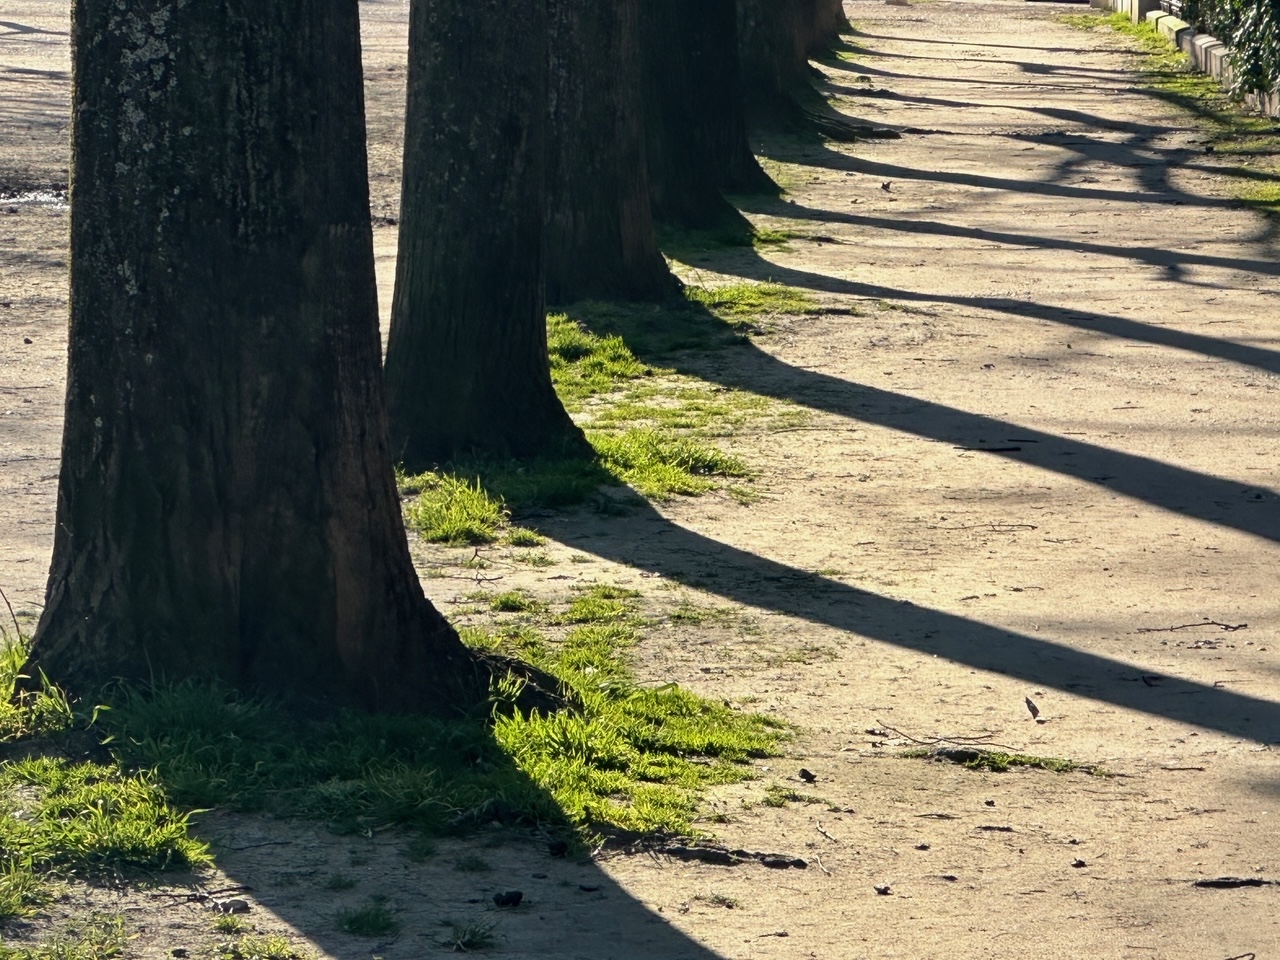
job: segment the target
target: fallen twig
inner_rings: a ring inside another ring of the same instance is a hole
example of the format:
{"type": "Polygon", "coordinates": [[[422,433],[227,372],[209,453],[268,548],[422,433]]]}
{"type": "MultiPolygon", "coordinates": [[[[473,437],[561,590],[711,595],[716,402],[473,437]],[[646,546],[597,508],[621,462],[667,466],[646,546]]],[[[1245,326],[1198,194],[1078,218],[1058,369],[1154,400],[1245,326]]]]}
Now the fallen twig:
{"type": "Polygon", "coordinates": [[[214,890],[182,893],[159,892],[147,894],[151,898],[169,898],[173,901],[167,906],[174,906],[185,903],[208,903],[216,897],[225,894],[252,891],[253,887],[244,885],[235,885],[214,890]]]}
{"type": "Polygon", "coordinates": [[[1173,632],[1184,629],[1215,626],[1226,632],[1233,632],[1248,628],[1248,623],[1230,624],[1210,619],[1206,619],[1201,622],[1178,625],[1160,628],[1138,628],[1135,633],[1173,632]]]}
{"type": "Polygon", "coordinates": [[[968,747],[997,748],[1013,753],[1019,752],[1018,748],[1005,744],[993,742],[992,735],[981,735],[976,737],[948,736],[918,738],[877,720],[884,735],[890,734],[921,746],[930,747],[949,745],[960,747],[968,747]]]}

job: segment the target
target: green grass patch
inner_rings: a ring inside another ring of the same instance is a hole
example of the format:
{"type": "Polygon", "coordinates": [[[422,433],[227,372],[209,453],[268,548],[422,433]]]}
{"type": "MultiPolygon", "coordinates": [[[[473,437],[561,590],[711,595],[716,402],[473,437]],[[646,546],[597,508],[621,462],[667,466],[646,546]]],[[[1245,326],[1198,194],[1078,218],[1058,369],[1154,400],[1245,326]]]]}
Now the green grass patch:
{"type": "Polygon", "coordinates": [[[793,230],[765,228],[756,228],[752,240],[752,244],[755,249],[769,249],[790,250],[790,240],[803,238],[803,234],[793,230]]]}
{"type": "Polygon", "coordinates": [[[769,157],[759,156],[757,159],[761,167],[769,177],[780,189],[784,195],[797,189],[803,185],[810,172],[808,168],[802,164],[780,161],[769,157]]]}
{"type": "Polygon", "coordinates": [[[524,658],[558,676],[582,705],[581,711],[532,716],[506,715],[498,717],[494,735],[518,766],[551,794],[569,821],[582,831],[607,831],[612,828],[692,833],[700,793],[713,784],[737,782],[753,777],[749,759],[773,754],[787,729],[769,717],[740,713],[671,684],[652,687],[637,683],[625,653],[639,639],[632,624],[622,622],[634,592],[596,585],[577,599],[620,604],[588,610],[593,622],[573,628],[558,642],[529,629],[496,633],[472,632],[468,641],[524,658]]]}
{"type": "Polygon", "coordinates": [[[534,613],[541,611],[544,607],[542,603],[530,597],[522,591],[508,591],[486,597],[490,610],[503,613],[517,613],[521,612],[534,613]]]}
{"type": "Polygon", "coordinates": [[[635,428],[619,433],[591,432],[588,437],[599,456],[601,465],[614,477],[650,499],[661,500],[674,495],[695,495],[717,487],[722,479],[748,477],[750,473],[743,461],[695,438],[644,428],[635,428]]]}
{"type": "Polygon", "coordinates": [[[816,306],[816,301],[808,294],[795,288],[773,283],[759,283],[744,282],[710,287],[694,286],[686,287],[686,295],[690,301],[704,306],[720,317],[737,319],[766,317],[770,315],[801,315],[812,311],[816,306]]]}
{"type": "Polygon", "coordinates": [[[710,623],[729,623],[739,618],[739,612],[731,607],[709,607],[697,604],[684,596],[671,611],[667,614],[667,618],[671,623],[679,625],[702,625],[710,623]]]}
{"type": "Polygon", "coordinates": [[[226,935],[234,935],[243,933],[248,930],[248,923],[238,915],[232,914],[219,914],[213,918],[212,926],[215,931],[226,935]]]}
{"type": "Polygon", "coordinates": [[[219,949],[219,960],[304,960],[312,955],[298,950],[285,937],[278,935],[267,935],[245,934],[234,942],[222,945],[219,949]]]}
{"type": "Polygon", "coordinates": [[[637,591],[606,585],[596,584],[582,591],[573,600],[565,611],[555,617],[553,622],[563,624],[616,624],[635,620],[635,601],[640,595],[637,591]]]}
{"type": "MultiPolygon", "coordinates": [[[[627,652],[638,641],[637,592],[606,583],[576,592],[556,618],[568,629],[551,636],[515,622],[495,632],[465,631],[467,642],[522,657],[557,677],[578,709],[525,715],[506,709],[518,680],[495,686],[492,714],[447,720],[341,712],[324,718],[295,716],[272,704],[205,683],[160,684],[149,690],[117,688],[95,722],[115,761],[89,764],[42,756],[8,762],[0,770],[0,920],[29,913],[46,899],[50,879],[129,876],[132,872],[199,867],[211,862],[206,845],[189,837],[189,809],[217,808],[319,819],[341,833],[404,826],[417,832],[420,856],[432,855],[431,836],[463,834],[493,822],[535,826],[591,842],[616,829],[693,834],[700,795],[710,786],[752,778],[751,758],[773,755],[788,729],[774,718],[741,713],[672,684],[646,685],[636,681],[627,652]]],[[[387,905],[376,898],[335,918],[342,930],[379,937],[394,930],[395,918],[387,905]]],[[[0,952],[0,959],[115,956],[109,942],[80,937],[33,950],[0,952]]],[[[223,957],[293,957],[290,945],[243,936],[221,948],[223,957]]],[[[334,892],[352,887],[352,878],[335,873],[321,884],[334,892]]],[[[223,920],[223,934],[243,934],[233,920],[223,920]]],[[[481,869],[480,862],[458,862],[459,869],[481,869]]]]}
{"type": "Polygon", "coordinates": [[[797,406],[743,391],[723,388],[687,377],[665,376],[637,385],[601,404],[586,406],[580,411],[580,419],[589,430],[619,430],[631,428],[644,428],[705,438],[733,435],[749,427],[766,431],[800,426],[808,420],[808,414],[797,406]]]}
{"type": "Polygon", "coordinates": [[[11,634],[0,630],[0,743],[18,739],[45,736],[66,729],[73,720],[71,709],[63,695],[52,685],[44,681],[38,690],[18,690],[18,681],[29,679],[21,673],[26,660],[27,639],[16,632],[11,634]]]}
{"type": "MultiPolygon", "coordinates": [[[[418,475],[398,477],[407,523],[428,541],[456,545],[481,545],[504,539],[512,546],[538,546],[543,540],[535,531],[510,526],[511,510],[573,506],[595,498],[604,486],[624,484],[650,500],[695,495],[724,486],[726,480],[751,476],[744,462],[708,444],[705,437],[728,435],[753,422],[775,427],[795,426],[806,417],[795,406],[676,373],[660,361],[682,352],[711,350],[743,342],[758,321],[782,314],[799,314],[814,309],[814,300],[802,291],[776,284],[743,282],[712,287],[687,286],[684,299],[664,305],[584,302],[547,316],[551,376],[563,404],[585,428],[595,456],[524,460],[466,459],[418,475]]],[[[750,492],[734,487],[743,503],[751,501],[750,492]]]]}
{"type": "Polygon", "coordinates": [[[0,960],[104,960],[124,956],[129,939],[120,916],[94,912],[88,919],[70,922],[45,943],[32,947],[12,947],[0,942],[0,960]]]}
{"type": "Polygon", "coordinates": [[[188,837],[188,818],[169,803],[163,789],[151,774],[125,775],[118,767],[92,763],[73,763],[54,757],[36,757],[6,763],[0,770],[0,791],[8,797],[6,815],[0,821],[0,847],[6,857],[60,875],[105,876],[136,870],[150,871],[200,866],[212,862],[206,844],[188,837]]]}
{"type": "Polygon", "coordinates": [[[188,815],[177,810],[155,777],[145,771],[131,774],[116,765],[72,761],[52,754],[52,744],[72,726],[73,714],[64,696],[46,683],[41,691],[16,692],[25,658],[25,641],[8,646],[0,660],[0,703],[5,704],[0,742],[37,738],[50,750],[0,764],[0,921],[30,914],[48,898],[48,881],[73,878],[91,879],[202,866],[211,861],[207,845],[188,836],[188,815]]]}
{"type": "Polygon", "coordinates": [[[459,924],[446,921],[451,931],[440,944],[455,952],[472,952],[490,949],[498,943],[495,933],[497,922],[459,924]]]}
{"type": "Polygon", "coordinates": [[[538,546],[546,540],[534,530],[512,525],[509,502],[524,508],[539,506],[559,507],[582,503],[603,485],[617,480],[596,461],[584,458],[523,461],[471,459],[417,475],[399,477],[400,492],[409,498],[404,505],[405,522],[429,542],[457,545],[481,545],[504,540],[512,546],[538,546]]]}
{"type": "MultiPolygon", "coordinates": [[[[779,315],[801,315],[815,310],[817,302],[804,291],[778,284],[742,281],[728,284],[686,284],[683,300],[659,305],[587,301],[566,307],[565,317],[601,338],[618,338],[638,360],[651,364],[657,373],[669,355],[686,351],[716,350],[746,342],[745,336],[758,326],[757,321],[779,315]]],[[[615,385],[635,376],[613,380],[615,385]]]]}
{"type": "Polygon", "coordinates": [[[766,789],[765,796],[761,802],[764,806],[775,807],[784,807],[790,803],[819,804],[827,804],[826,800],[815,795],[806,794],[780,784],[770,784],[766,789]]]}
{"type": "Polygon", "coordinates": [[[547,317],[549,351],[553,382],[562,401],[568,405],[578,400],[610,391],[625,382],[653,375],[655,369],[638,360],[621,336],[615,334],[599,335],[592,333],[584,324],[571,320],[566,314],[552,314],[547,317]]]}
{"type": "Polygon", "coordinates": [[[508,531],[506,538],[506,543],[511,546],[520,547],[534,547],[544,545],[547,539],[531,529],[517,527],[508,531]]]}
{"type": "MultiPolygon", "coordinates": [[[[1107,14],[1063,14],[1053,17],[1055,21],[1077,29],[1089,30],[1104,26],[1109,26],[1113,15],[1107,14]]],[[[1128,18],[1123,14],[1117,14],[1113,16],[1122,16],[1128,18]]]]}
{"type": "Polygon", "coordinates": [[[707,442],[669,430],[642,426],[613,430],[588,430],[587,436],[595,451],[595,458],[523,461],[471,460],[448,465],[445,469],[400,478],[400,490],[410,496],[403,509],[407,524],[428,541],[456,545],[479,545],[504,540],[515,545],[534,545],[545,541],[537,532],[510,525],[512,503],[519,509],[571,506],[596,497],[602,487],[626,484],[643,496],[660,501],[676,495],[694,495],[719,487],[725,480],[751,476],[744,462],[707,442]]]}
{"type": "Polygon", "coordinates": [[[393,913],[383,900],[376,898],[360,906],[341,911],[337,916],[337,924],[341,930],[354,935],[368,937],[379,937],[395,932],[399,926],[393,913]]]}
{"type": "Polygon", "coordinates": [[[457,545],[490,543],[498,539],[500,530],[507,521],[508,515],[503,500],[482,487],[478,480],[470,480],[447,472],[431,471],[403,479],[400,485],[402,492],[417,492],[417,496],[407,504],[404,511],[406,522],[428,541],[457,545]]]}
{"type": "Polygon", "coordinates": [[[556,619],[571,629],[558,639],[517,623],[496,631],[462,630],[466,642],[524,658],[559,678],[581,710],[526,717],[501,709],[502,691],[495,691],[495,716],[441,721],[428,718],[341,713],[324,722],[297,720],[271,705],[208,684],[182,683],[147,691],[123,691],[105,719],[123,763],[155,770],[174,801],[188,807],[223,807],[321,819],[340,832],[353,832],[396,824],[433,836],[465,832],[494,820],[595,833],[616,827],[690,832],[700,789],[752,777],[748,759],[772,752],[786,729],[766,717],[743,714],[672,685],[648,688],[635,681],[626,652],[638,640],[635,592],[599,583],[576,595],[556,619]]]}
{"type": "Polygon", "coordinates": [[[1067,759],[1032,755],[993,750],[965,748],[922,748],[905,751],[900,755],[905,758],[921,758],[956,763],[968,769],[1002,773],[1016,767],[1040,769],[1058,773],[1082,772],[1097,776],[1106,776],[1105,771],[1096,766],[1083,764],[1067,759]]]}

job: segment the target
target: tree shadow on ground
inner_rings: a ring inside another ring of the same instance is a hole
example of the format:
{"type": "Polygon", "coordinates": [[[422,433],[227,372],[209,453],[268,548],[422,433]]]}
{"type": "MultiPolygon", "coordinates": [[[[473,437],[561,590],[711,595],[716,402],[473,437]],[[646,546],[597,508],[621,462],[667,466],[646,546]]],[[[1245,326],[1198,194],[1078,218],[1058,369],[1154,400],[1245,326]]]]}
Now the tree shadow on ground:
{"type": "MultiPolygon", "coordinates": [[[[683,353],[655,355],[651,348],[658,319],[648,318],[649,330],[628,329],[625,313],[596,322],[598,332],[622,335],[638,356],[683,373],[724,386],[778,399],[864,423],[874,424],[967,450],[985,445],[993,447],[988,454],[1088,483],[1174,513],[1226,527],[1273,542],[1280,542],[1280,499],[1269,491],[1135,454],[1111,449],[916,397],[791,366],[750,343],[715,354],[683,353]],[[1016,449],[1008,445],[1010,437],[1018,438],[1016,449]]],[[[901,294],[825,277],[842,293],[873,297],[901,294]]],[[[711,330],[725,325],[707,310],[703,323],[711,330]]],[[[785,271],[771,270],[772,278],[785,283],[795,279],[785,271]]],[[[691,321],[684,317],[678,321],[685,328],[691,321]]]]}
{"type": "MultiPolygon", "coordinates": [[[[613,521],[606,531],[585,534],[572,516],[542,524],[543,531],[580,549],[732,600],[944,658],[958,664],[1089,697],[1118,706],[1267,743],[1280,741],[1280,704],[1207,685],[1172,679],[1154,688],[1135,682],[1137,668],[1120,661],[954,614],[913,605],[777,562],[681,528],[647,505],[633,515],[613,521]]],[[[664,338],[651,316],[643,325],[630,326],[615,320],[597,324],[597,332],[621,335],[639,356],[701,379],[968,449],[990,444],[991,454],[1100,486],[1159,508],[1280,542],[1280,501],[1268,492],[1246,489],[1238,483],[1143,457],[1095,446],[939,404],[789,366],[750,344],[711,353],[654,353],[653,346],[664,338]]],[[[682,332],[700,323],[712,330],[724,323],[709,313],[694,310],[673,320],[682,332]]]]}
{"type": "MultiPolygon", "coordinates": [[[[1110,257],[1160,269],[1168,280],[1199,286],[1216,288],[1220,285],[1191,281],[1186,272],[1185,267],[1206,267],[1249,272],[1265,276],[1280,276],[1280,263],[1274,260],[1250,257],[1227,257],[1138,245],[1117,245],[1094,242],[1076,237],[1065,238],[965,226],[936,220],[863,215],[806,207],[790,201],[759,197],[734,198],[746,209],[758,214],[824,223],[841,223],[870,230],[953,238],[1018,248],[1068,251],[1110,257]]],[[[1211,345],[1217,343],[1225,347],[1236,346],[1206,337],[1198,337],[1200,351],[1214,355],[1211,345]]],[[[1123,323],[1135,323],[1121,318],[1111,318],[1123,323]]],[[[1133,331],[1148,325],[1134,324],[1133,331]]],[[[1150,327],[1163,335],[1169,332],[1150,327]]],[[[937,297],[938,302],[946,302],[946,297],[937,297]]],[[[1270,351],[1260,351],[1273,356],[1270,351]]]]}
{"type": "MultiPolygon", "coordinates": [[[[970,49],[980,47],[995,49],[1026,50],[1044,53],[1067,53],[1072,54],[1089,52],[1089,48],[1077,46],[1072,47],[1044,46],[1029,44],[1008,44],[979,41],[963,41],[947,40],[933,35],[926,37],[915,37],[907,35],[896,35],[878,34],[855,28],[851,35],[859,39],[886,40],[893,42],[951,46],[963,46],[970,49]]],[[[1112,52],[1140,55],[1140,51],[1117,50],[1112,52]]],[[[870,55],[879,56],[875,51],[867,51],[870,55]]]]}
{"type": "MultiPolygon", "coordinates": [[[[387,960],[413,960],[450,951],[449,941],[461,931],[489,932],[501,955],[521,958],[605,956],[670,957],[679,960],[714,960],[719,956],[690,938],[607,874],[597,857],[550,855],[547,839],[535,829],[485,823],[469,835],[437,839],[427,848],[404,831],[379,828],[346,835],[335,834],[322,823],[220,813],[205,815],[197,824],[197,834],[213,842],[219,876],[204,879],[204,890],[223,884],[253,888],[242,895],[254,906],[248,920],[267,930],[274,926],[260,915],[265,911],[334,957],[380,956],[387,960]],[[340,929],[342,913],[381,904],[392,915],[397,929],[360,937],[340,929]],[[493,896],[519,890],[523,894],[517,907],[498,907],[493,896]]],[[[178,922],[208,930],[209,911],[182,905],[178,922]]],[[[745,864],[724,869],[773,872],[759,865],[745,864]]],[[[651,854],[637,848],[636,856],[666,860],[659,847],[651,854]]],[[[174,930],[173,946],[187,945],[174,930]]]]}
{"type": "Polygon", "coordinates": [[[963,666],[1082,696],[1113,705],[1263,743],[1280,743],[1280,704],[1217,687],[1170,677],[1154,687],[1139,682],[1141,669],[1121,661],[962,616],[893,599],[742,550],[678,526],[647,505],[633,515],[612,521],[608,532],[584,533],[572,517],[542,525],[542,531],[579,549],[742,604],[779,613],[945,659],[963,666]]]}
{"type": "MultiPolygon", "coordinates": [[[[243,932],[303,937],[330,956],[414,960],[448,951],[484,950],[483,938],[504,955],[518,958],[627,956],[711,960],[717,957],[613,879],[603,867],[604,860],[634,856],[654,865],[725,856],[727,850],[624,833],[601,854],[564,846],[570,831],[554,815],[556,800],[526,776],[475,719],[425,726],[421,747],[413,738],[415,721],[391,717],[368,724],[387,733],[375,766],[365,767],[360,725],[350,743],[332,743],[313,756],[301,733],[296,741],[279,712],[269,714],[282,725],[264,732],[275,756],[250,769],[225,765],[256,736],[251,729],[234,743],[210,734],[199,751],[156,766],[153,776],[177,802],[189,805],[194,791],[231,797],[264,792],[267,808],[282,813],[197,809],[191,833],[212,845],[213,870],[114,875],[82,882],[46,912],[53,917],[124,914],[133,944],[129,956],[249,957],[266,953],[211,947],[218,941],[232,946],[243,932]],[[312,812],[295,817],[287,789],[252,785],[272,763],[297,764],[301,756],[318,770],[351,764],[350,773],[318,779],[301,801],[312,812]],[[485,795],[477,785],[451,790],[454,760],[474,765],[483,784],[499,784],[485,795]],[[363,909],[382,915],[361,934],[344,929],[344,916],[363,909]],[[396,823],[441,822],[446,829],[420,835],[396,823]],[[347,817],[353,801],[369,811],[357,819],[347,817]],[[443,758],[440,770],[422,764],[424,755],[443,758]]],[[[804,866],[767,866],[756,857],[731,857],[719,869],[754,872],[760,879],[804,866]]],[[[3,930],[10,947],[41,933],[44,924],[12,920],[3,930]]],[[[6,744],[0,758],[42,751],[42,744],[6,744]]],[[[173,729],[155,732],[182,742],[191,718],[179,717],[173,729]]],[[[126,769],[134,769],[139,754],[125,742],[117,748],[126,769]]],[[[76,734],[53,755],[84,757],[76,734]]],[[[90,754],[105,760],[105,749],[93,738],[90,754]]],[[[303,725],[313,731],[329,722],[318,716],[303,725]]],[[[676,890],[674,907],[693,893],[676,890]]]]}
{"type": "Polygon", "coordinates": [[[1125,150],[1132,156],[1132,149],[1100,141],[1100,150],[1111,150],[1117,157],[1113,162],[1118,166],[1152,169],[1152,174],[1144,179],[1145,193],[1127,189],[1098,189],[1060,183],[1060,174],[1053,180],[1026,180],[982,174],[914,168],[894,163],[858,157],[826,146],[813,146],[805,152],[768,143],[761,145],[763,155],[775,161],[803,164],[897,181],[913,181],[943,183],[992,190],[1069,199],[1195,207],[1211,209],[1240,209],[1240,200],[1199,196],[1174,189],[1164,183],[1165,171],[1156,168],[1160,161],[1134,155],[1127,165],[1120,156],[1125,150]]]}
{"type": "MultiPolygon", "coordinates": [[[[1076,156],[1065,160],[1050,175],[1038,181],[1013,181],[1001,178],[918,170],[857,160],[841,150],[828,148],[825,155],[806,154],[804,162],[889,178],[929,180],[1055,196],[1073,196],[1130,202],[1155,202],[1177,206],[1240,207],[1240,200],[1203,197],[1180,189],[1168,178],[1171,169],[1185,168],[1252,181],[1255,186],[1274,186],[1280,179],[1275,173],[1237,165],[1231,168],[1188,162],[1202,153],[1185,147],[1164,147],[1159,144],[1174,129],[1166,124],[1114,119],[1071,108],[983,102],[984,107],[1011,110],[1080,126],[1078,130],[995,134],[1020,140],[1076,149],[1076,156]],[[1080,191],[1062,187],[1062,181],[1086,162],[1100,162],[1135,171],[1140,193],[1113,191],[1080,191]],[[1120,143],[1090,134],[1093,129],[1127,134],[1120,143]]],[[[1142,96],[1178,107],[1195,118],[1201,130],[1211,138],[1274,134],[1256,119],[1242,119],[1223,97],[1206,97],[1155,82],[1162,77],[1174,76],[1177,72],[1159,68],[1148,76],[1147,85],[1136,89],[1132,71],[1098,69],[1090,82],[1090,92],[1096,95],[1112,90],[1142,96]]],[[[902,94],[888,88],[868,89],[843,85],[829,76],[825,85],[829,92],[857,98],[961,109],[978,104],[962,100],[902,94]]],[[[900,79],[1004,85],[1016,91],[1025,85],[1021,80],[997,81],[911,76],[834,57],[823,62],[827,67],[861,75],[862,80],[875,77],[890,85],[900,79]]],[[[1063,72],[1065,68],[1008,61],[1030,76],[1063,72]]],[[[1274,210],[1268,207],[1260,211],[1269,216],[1260,239],[1273,242],[1280,230],[1274,210]]],[[[759,145],[764,154],[776,160],[787,161],[785,142],[759,145]],[[781,144],[782,154],[773,152],[781,144]]],[[[884,54],[848,44],[847,51],[876,58],[902,58],[903,54],[884,54]]],[[[1141,50],[1116,50],[1134,56],[1148,56],[1141,50]]],[[[945,133],[908,128],[907,132],[945,133]]]]}

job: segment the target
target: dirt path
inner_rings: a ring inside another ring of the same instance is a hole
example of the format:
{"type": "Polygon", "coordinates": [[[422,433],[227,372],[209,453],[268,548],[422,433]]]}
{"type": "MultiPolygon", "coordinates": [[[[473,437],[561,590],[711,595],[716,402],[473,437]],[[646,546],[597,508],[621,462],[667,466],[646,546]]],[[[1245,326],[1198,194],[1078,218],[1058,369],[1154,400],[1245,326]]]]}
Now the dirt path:
{"type": "MultiPolygon", "coordinates": [[[[377,955],[416,958],[442,913],[472,910],[494,884],[522,878],[536,909],[503,916],[503,956],[646,956],[758,957],[1144,957],[1213,959],[1280,950],[1277,888],[1197,889],[1192,881],[1228,875],[1280,881],[1276,743],[1280,742],[1277,542],[1280,538],[1277,253],[1268,224],[1231,200],[1223,166],[1203,152],[1192,120],[1134,87],[1135,55],[1110,33],[1077,31],[1050,19],[1080,7],[1014,2],[849,3],[858,55],[826,69],[847,113],[916,132],[895,141],[766,150],[790,190],[784,201],[752,204],[757,222],[832,241],[794,240],[786,250],[715,254],[690,279],[765,278],[812,290],[837,313],[775,321],[773,332],[741,350],[689,361],[688,373],[793,402],[813,413],[803,430],[735,438],[735,449],[762,469],[760,504],[704,497],[609,520],[574,514],[545,521],[554,558],[586,561],[537,571],[504,568],[504,584],[559,596],[574,579],[636,583],[655,608],[683,596],[728,611],[712,623],[659,627],[642,655],[645,673],[782,715],[806,728],[791,757],[716,800],[729,822],[713,827],[730,847],[788,851],[811,861],[807,870],[707,866],[632,856],[580,868],[512,847],[492,855],[502,878],[473,879],[366,849],[362,868],[397,896],[407,932],[377,955]],[[970,737],[1105,767],[1111,778],[1021,770],[998,775],[899,757],[897,730],[919,738],[970,737]],[[770,780],[825,801],[772,807],[756,802],[770,780]]],[[[0,203],[0,584],[23,610],[37,609],[51,544],[65,331],[65,208],[38,200],[0,203]]],[[[65,183],[66,36],[43,2],[15,0],[11,19],[40,29],[0,32],[0,186],[25,191],[65,183]]],[[[365,4],[375,214],[395,220],[405,3],[365,4]]],[[[339,958],[366,954],[370,947],[321,934],[329,908],[286,876],[288,852],[244,843],[244,826],[213,825],[237,836],[222,865],[260,890],[260,910],[339,958]]],[[[300,826],[298,874],[320,871],[351,844],[300,826]]],[[[384,304],[388,297],[396,231],[384,220],[377,231],[384,304]]],[[[462,609],[467,586],[432,580],[427,589],[447,609],[462,609]]],[[[173,915],[139,943],[140,955],[166,956],[173,915]]],[[[421,549],[425,562],[449,562],[448,552],[421,549]]]]}

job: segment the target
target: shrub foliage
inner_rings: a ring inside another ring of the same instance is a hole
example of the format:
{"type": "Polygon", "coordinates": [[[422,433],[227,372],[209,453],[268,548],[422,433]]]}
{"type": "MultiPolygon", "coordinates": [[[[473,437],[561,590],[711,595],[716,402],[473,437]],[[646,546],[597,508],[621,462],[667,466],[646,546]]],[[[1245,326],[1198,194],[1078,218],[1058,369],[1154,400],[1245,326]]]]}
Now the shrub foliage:
{"type": "Polygon", "coordinates": [[[1242,92],[1268,92],[1280,85],[1280,5],[1274,0],[1183,0],[1182,17],[1199,30],[1208,32],[1231,47],[1236,86],[1242,92]]]}

